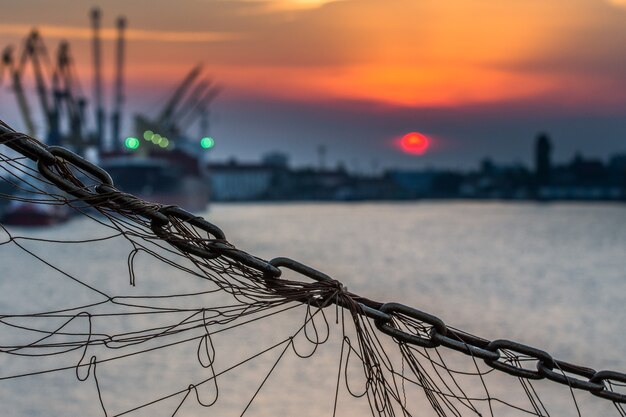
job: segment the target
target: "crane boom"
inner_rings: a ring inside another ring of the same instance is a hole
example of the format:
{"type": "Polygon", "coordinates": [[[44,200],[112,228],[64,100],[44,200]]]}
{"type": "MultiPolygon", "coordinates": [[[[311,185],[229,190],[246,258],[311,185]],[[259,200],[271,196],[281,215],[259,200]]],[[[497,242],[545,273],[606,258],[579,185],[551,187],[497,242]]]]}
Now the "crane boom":
{"type": "Polygon", "coordinates": [[[81,154],[86,144],[83,136],[84,116],[84,108],[86,101],[82,96],[78,77],[75,76],[73,61],[70,51],[69,43],[62,41],[59,47],[57,57],[57,63],[53,78],[55,87],[54,91],[56,102],[55,108],[57,119],[64,106],[67,113],[70,131],[67,139],[81,154]]]}
{"type": "Polygon", "coordinates": [[[210,104],[217,96],[221,91],[223,89],[218,85],[207,90],[204,94],[196,103],[196,104],[191,111],[184,115],[183,114],[182,122],[187,125],[191,125],[195,121],[197,117],[208,111],[208,108],[210,104]]]}
{"type": "Polygon", "coordinates": [[[208,135],[210,126],[209,125],[209,118],[210,112],[209,108],[210,104],[221,91],[222,89],[221,87],[217,86],[207,92],[207,94],[203,98],[200,103],[200,107],[197,109],[200,114],[199,131],[200,136],[208,135]]]}
{"type": "Polygon", "coordinates": [[[27,62],[30,60],[33,70],[35,78],[36,90],[42,109],[47,121],[49,131],[53,126],[53,120],[51,119],[52,109],[49,99],[49,94],[40,58],[44,59],[48,67],[50,67],[50,62],[45,45],[37,30],[32,30],[25,42],[24,48],[17,71],[21,77],[24,73],[27,62]]]}
{"type": "Polygon", "coordinates": [[[211,85],[211,80],[206,79],[201,82],[197,84],[190,94],[188,98],[181,105],[178,111],[174,112],[173,118],[178,121],[182,119],[191,111],[196,107],[203,96],[207,90],[211,85]]]}
{"type": "Polygon", "coordinates": [[[173,121],[171,120],[178,104],[187,90],[198,76],[202,70],[202,66],[200,63],[190,71],[168,102],[158,117],[158,123],[167,126],[173,121]]]}
{"type": "Polygon", "coordinates": [[[6,68],[11,78],[12,89],[16,96],[19,108],[25,125],[26,131],[30,136],[35,136],[35,126],[31,114],[30,108],[21,83],[21,77],[15,66],[15,63],[13,55],[14,48],[11,46],[7,46],[2,53],[2,66],[0,69],[0,84],[4,73],[4,68],[6,68]]]}

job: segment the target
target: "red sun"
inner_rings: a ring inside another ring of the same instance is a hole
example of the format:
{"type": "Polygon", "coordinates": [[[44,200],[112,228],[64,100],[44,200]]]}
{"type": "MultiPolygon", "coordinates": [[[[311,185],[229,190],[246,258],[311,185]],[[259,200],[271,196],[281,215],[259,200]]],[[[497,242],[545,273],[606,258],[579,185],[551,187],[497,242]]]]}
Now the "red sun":
{"type": "Polygon", "coordinates": [[[400,140],[400,146],[405,153],[418,155],[422,155],[428,150],[429,146],[429,141],[426,136],[416,132],[412,132],[403,136],[400,140]]]}

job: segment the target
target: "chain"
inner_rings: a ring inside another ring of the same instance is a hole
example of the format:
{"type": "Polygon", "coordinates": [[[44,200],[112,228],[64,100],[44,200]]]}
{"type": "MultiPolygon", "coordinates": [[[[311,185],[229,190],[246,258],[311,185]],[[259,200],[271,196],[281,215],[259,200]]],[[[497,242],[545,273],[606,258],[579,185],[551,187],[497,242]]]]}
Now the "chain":
{"type": "Polygon", "coordinates": [[[106,171],[69,150],[60,147],[48,146],[33,138],[15,131],[0,120],[0,143],[12,149],[35,163],[40,174],[60,189],[99,210],[109,209],[122,214],[133,215],[147,220],[154,234],[183,253],[205,259],[225,258],[260,272],[267,287],[285,292],[290,282],[280,278],[283,267],[322,284],[329,291],[311,291],[311,295],[294,297],[293,301],[298,301],[322,308],[334,304],[347,309],[352,313],[373,319],[376,327],[399,343],[419,346],[428,349],[444,347],[484,361],[489,367],[520,378],[535,380],[546,379],[573,389],[579,389],[616,403],[626,403],[626,394],[614,391],[615,387],[626,387],[626,373],[607,370],[600,371],[555,359],[545,351],[513,341],[502,339],[490,341],[449,327],[438,317],[403,304],[391,302],[381,303],[347,291],[343,284],[320,271],[288,258],[280,257],[267,261],[236,248],[228,242],[222,230],[215,225],[176,206],[165,206],[145,201],[117,189],[106,171]],[[182,237],[170,229],[182,223],[207,233],[210,239],[182,237]],[[96,184],[88,186],[75,174],[80,172],[95,180],[96,184]],[[521,356],[535,362],[535,369],[521,366],[521,356]]]}

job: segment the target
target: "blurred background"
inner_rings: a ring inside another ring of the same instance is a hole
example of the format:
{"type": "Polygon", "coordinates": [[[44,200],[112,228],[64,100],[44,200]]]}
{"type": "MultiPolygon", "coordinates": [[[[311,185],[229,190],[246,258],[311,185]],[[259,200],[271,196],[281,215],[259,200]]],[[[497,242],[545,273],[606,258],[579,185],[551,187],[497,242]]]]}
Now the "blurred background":
{"type": "MultiPolygon", "coordinates": [[[[105,167],[120,189],[163,204],[174,204],[207,217],[222,228],[233,244],[265,259],[284,255],[317,267],[366,297],[401,302],[438,315],[449,324],[491,339],[508,338],[547,350],[556,357],[600,369],[625,370],[626,333],[616,331],[626,318],[626,213],[626,0],[483,1],[479,0],[208,0],[150,1],[2,0],[0,119],[52,145],[66,146],[105,167]]],[[[82,289],[58,271],[70,271],[96,286],[110,286],[111,294],[180,291],[190,274],[172,275],[151,259],[138,269],[138,287],[127,286],[128,253],[134,249],[121,236],[114,242],[80,244],[108,229],[62,205],[40,205],[20,196],[30,189],[0,180],[1,192],[15,197],[0,204],[6,236],[26,236],[25,248],[59,266],[56,272],[12,244],[0,256],[6,272],[0,282],[2,311],[67,307],[82,289]],[[73,249],[52,242],[77,242],[73,249]]],[[[337,371],[340,330],[331,326],[331,346],[314,358],[321,368],[296,360],[249,412],[259,416],[282,414],[331,415],[335,382],[318,369],[337,371]],[[284,396],[284,388],[300,387],[304,393],[284,396]]],[[[92,388],[66,386],[66,373],[54,378],[4,380],[0,398],[9,415],[40,415],[43,408],[57,415],[82,415],[81,410],[101,411],[92,388]],[[20,395],[26,387],[50,398],[20,395]]],[[[182,363],[202,374],[186,344],[178,353],[138,366],[129,383],[103,366],[100,377],[109,383],[105,404],[121,412],[158,396],[153,384],[169,384],[164,394],[188,387],[192,378],[178,369],[182,363]]],[[[243,358],[242,348],[260,351],[264,342],[289,337],[301,320],[291,316],[275,325],[257,323],[221,351],[228,359],[243,358]]],[[[574,404],[568,388],[541,385],[559,415],[601,415],[615,411],[612,405],[578,392],[574,404]]],[[[230,416],[246,412],[238,391],[245,386],[257,389],[273,363],[262,361],[233,385],[233,401],[220,405],[230,416]]],[[[491,387],[498,396],[529,407],[514,378],[499,373],[491,387]]],[[[504,407],[499,416],[527,415],[522,411],[504,407]]],[[[340,415],[364,415],[349,403],[340,415]]],[[[19,367],[12,357],[0,359],[5,367],[19,367]]],[[[205,415],[200,406],[184,415],[205,415]]],[[[430,407],[422,398],[419,409],[430,407]]]]}

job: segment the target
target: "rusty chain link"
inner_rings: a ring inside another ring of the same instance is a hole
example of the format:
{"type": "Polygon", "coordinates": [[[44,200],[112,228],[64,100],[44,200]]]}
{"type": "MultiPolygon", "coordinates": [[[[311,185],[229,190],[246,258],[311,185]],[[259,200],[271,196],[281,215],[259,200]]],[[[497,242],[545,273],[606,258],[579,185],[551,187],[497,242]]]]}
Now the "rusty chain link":
{"type": "Polygon", "coordinates": [[[293,299],[322,308],[334,304],[349,309],[352,313],[373,319],[377,328],[400,343],[429,348],[445,347],[484,361],[489,367],[523,379],[546,379],[571,388],[587,391],[596,396],[618,403],[626,403],[626,394],[614,391],[614,387],[626,388],[626,373],[606,370],[599,371],[555,359],[545,351],[513,341],[501,339],[491,341],[457,330],[450,329],[439,317],[399,303],[380,303],[347,291],[343,285],[326,274],[292,259],[280,257],[267,261],[236,248],[228,242],[225,235],[219,227],[176,206],[163,206],[145,201],[116,189],[109,174],[101,168],[65,148],[48,146],[29,136],[16,132],[0,120],[0,143],[8,147],[36,163],[40,174],[63,191],[97,208],[107,208],[136,215],[147,220],[154,234],[183,253],[205,259],[224,257],[261,272],[268,288],[274,288],[282,273],[280,268],[285,268],[318,282],[329,284],[339,295],[325,298],[319,294],[293,299]],[[191,241],[177,237],[169,228],[180,221],[207,233],[213,239],[199,239],[191,241]],[[80,172],[99,182],[91,186],[85,185],[73,172],[80,172]],[[521,357],[537,362],[534,370],[521,365],[521,357]]]}

